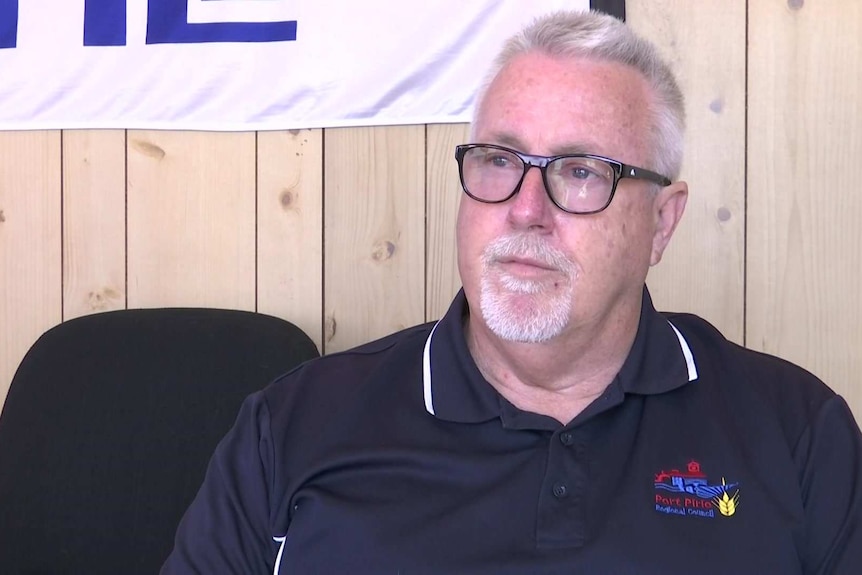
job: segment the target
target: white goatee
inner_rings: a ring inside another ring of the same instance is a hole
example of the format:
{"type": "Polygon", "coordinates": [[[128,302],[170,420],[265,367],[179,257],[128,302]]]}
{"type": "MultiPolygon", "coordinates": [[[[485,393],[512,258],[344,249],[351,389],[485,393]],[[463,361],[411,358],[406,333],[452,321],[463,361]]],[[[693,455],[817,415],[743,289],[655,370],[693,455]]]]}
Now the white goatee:
{"type": "Polygon", "coordinates": [[[489,244],[483,252],[480,300],[479,305],[482,316],[489,329],[500,338],[509,341],[529,343],[540,343],[551,339],[561,333],[568,323],[572,306],[574,282],[577,276],[577,266],[559,250],[551,246],[542,238],[533,234],[519,233],[500,237],[489,244]],[[533,279],[516,277],[504,272],[497,267],[499,263],[511,257],[523,257],[538,261],[551,269],[560,271],[551,279],[533,279]]]}

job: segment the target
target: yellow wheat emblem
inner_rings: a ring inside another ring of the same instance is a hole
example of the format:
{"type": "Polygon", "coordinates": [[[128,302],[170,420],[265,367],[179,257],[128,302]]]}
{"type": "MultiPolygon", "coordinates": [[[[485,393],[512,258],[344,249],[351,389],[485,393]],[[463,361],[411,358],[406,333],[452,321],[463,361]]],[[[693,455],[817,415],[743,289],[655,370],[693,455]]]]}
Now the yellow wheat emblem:
{"type": "MultiPolygon", "coordinates": [[[[721,497],[717,496],[713,498],[713,502],[722,515],[728,517],[734,515],[738,507],[739,501],[739,490],[737,489],[733,496],[729,496],[727,490],[725,489],[721,497]]],[[[722,478],[722,485],[726,486],[725,478],[722,478]]]]}

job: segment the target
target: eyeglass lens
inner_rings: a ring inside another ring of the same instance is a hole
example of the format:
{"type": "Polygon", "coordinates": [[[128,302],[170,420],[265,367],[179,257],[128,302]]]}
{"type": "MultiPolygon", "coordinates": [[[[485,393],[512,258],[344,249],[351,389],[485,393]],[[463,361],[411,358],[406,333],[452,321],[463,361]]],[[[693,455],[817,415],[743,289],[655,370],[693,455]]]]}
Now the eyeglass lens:
{"type": "MultiPolygon", "coordinates": [[[[608,202],[614,184],[614,168],[602,160],[580,157],[563,157],[550,162],[545,169],[545,183],[552,198],[561,208],[575,213],[601,210],[608,202]]],[[[525,174],[525,163],[518,155],[502,149],[478,146],[467,150],[461,163],[465,189],[473,196],[480,200],[496,202],[505,200],[515,191],[525,174]]]]}

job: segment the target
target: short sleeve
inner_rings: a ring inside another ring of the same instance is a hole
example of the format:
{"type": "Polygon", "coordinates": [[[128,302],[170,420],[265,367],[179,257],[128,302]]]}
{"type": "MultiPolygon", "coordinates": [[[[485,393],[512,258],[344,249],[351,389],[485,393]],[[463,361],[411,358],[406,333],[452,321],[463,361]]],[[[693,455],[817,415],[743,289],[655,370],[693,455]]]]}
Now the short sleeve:
{"type": "Polygon", "coordinates": [[[794,452],[799,470],[805,517],[805,536],[801,550],[801,557],[806,573],[822,575],[857,575],[862,567],[862,435],[846,402],[839,396],[834,396],[823,404],[812,423],[802,436],[794,452]]]}

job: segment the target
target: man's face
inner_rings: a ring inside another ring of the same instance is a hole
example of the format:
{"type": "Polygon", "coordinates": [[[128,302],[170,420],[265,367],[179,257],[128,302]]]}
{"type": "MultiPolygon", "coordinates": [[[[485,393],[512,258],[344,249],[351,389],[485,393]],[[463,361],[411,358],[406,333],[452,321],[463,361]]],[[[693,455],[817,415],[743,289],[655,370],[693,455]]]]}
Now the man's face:
{"type": "MultiPolygon", "coordinates": [[[[618,304],[638,300],[649,265],[659,260],[665,243],[656,250],[655,239],[658,222],[656,199],[648,182],[622,178],[609,208],[595,215],[571,215],[554,206],[546,193],[539,169],[529,169],[518,194],[502,204],[484,204],[462,195],[457,224],[458,260],[462,282],[472,310],[500,338],[516,341],[546,341],[571,329],[613,321],[618,304]]],[[[503,69],[488,89],[473,126],[474,142],[503,145],[530,154],[592,153],[649,169],[647,111],[651,92],[641,74],[623,65],[576,58],[559,58],[533,53],[520,56],[503,69]]]]}

